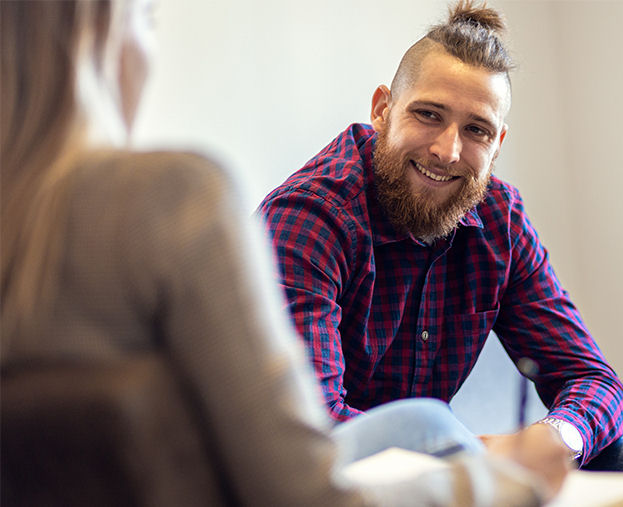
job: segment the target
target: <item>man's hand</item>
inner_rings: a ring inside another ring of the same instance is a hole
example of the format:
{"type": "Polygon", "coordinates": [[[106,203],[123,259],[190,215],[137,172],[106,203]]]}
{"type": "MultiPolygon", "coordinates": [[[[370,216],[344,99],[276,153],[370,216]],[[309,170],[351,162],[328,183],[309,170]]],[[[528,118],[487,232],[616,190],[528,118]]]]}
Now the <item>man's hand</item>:
{"type": "Polygon", "coordinates": [[[567,473],[572,469],[571,451],[566,447],[555,429],[546,424],[534,424],[514,434],[492,435],[484,435],[479,437],[483,442],[490,453],[511,459],[530,470],[546,482],[550,495],[554,496],[561,488],[567,473]]]}

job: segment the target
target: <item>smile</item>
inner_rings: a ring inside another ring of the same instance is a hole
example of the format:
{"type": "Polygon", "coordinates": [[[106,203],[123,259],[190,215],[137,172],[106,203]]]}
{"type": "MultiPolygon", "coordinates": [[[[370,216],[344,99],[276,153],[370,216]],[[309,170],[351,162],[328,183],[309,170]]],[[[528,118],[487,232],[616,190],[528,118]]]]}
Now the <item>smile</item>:
{"type": "Polygon", "coordinates": [[[446,182],[454,179],[457,177],[449,175],[444,176],[433,173],[427,169],[416,162],[413,162],[413,164],[420,173],[433,180],[439,182],[446,182]]]}

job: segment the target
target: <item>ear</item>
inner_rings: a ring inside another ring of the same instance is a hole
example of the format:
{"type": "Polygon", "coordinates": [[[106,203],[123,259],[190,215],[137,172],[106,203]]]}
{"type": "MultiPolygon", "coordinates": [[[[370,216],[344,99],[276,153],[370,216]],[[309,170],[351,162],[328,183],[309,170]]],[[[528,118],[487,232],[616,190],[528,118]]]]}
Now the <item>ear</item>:
{"type": "Polygon", "coordinates": [[[497,159],[498,156],[503,142],[505,138],[508,131],[508,125],[504,124],[501,131],[498,146],[494,155],[493,160],[497,159]]]}
{"type": "Polygon", "coordinates": [[[391,91],[384,85],[380,85],[375,91],[372,98],[371,123],[376,132],[381,132],[385,129],[391,103],[391,91]]]}
{"type": "Polygon", "coordinates": [[[508,131],[508,125],[506,124],[504,124],[501,131],[499,144],[498,149],[499,150],[505,138],[508,131]]]}

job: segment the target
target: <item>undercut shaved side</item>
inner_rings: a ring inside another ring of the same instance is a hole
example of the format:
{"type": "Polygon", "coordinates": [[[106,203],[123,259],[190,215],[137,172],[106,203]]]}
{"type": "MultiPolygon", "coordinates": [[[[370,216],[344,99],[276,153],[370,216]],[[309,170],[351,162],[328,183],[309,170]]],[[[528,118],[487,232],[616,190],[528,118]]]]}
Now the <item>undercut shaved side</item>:
{"type": "Polygon", "coordinates": [[[506,48],[503,38],[506,31],[506,26],[500,14],[495,10],[487,7],[485,2],[476,5],[473,0],[461,0],[450,10],[447,22],[433,26],[426,35],[407,50],[400,63],[391,85],[391,96],[396,99],[404,89],[412,86],[417,78],[422,61],[431,51],[444,51],[465,63],[477,67],[482,67],[492,72],[504,74],[510,86],[509,72],[514,68],[514,63],[506,48]]]}

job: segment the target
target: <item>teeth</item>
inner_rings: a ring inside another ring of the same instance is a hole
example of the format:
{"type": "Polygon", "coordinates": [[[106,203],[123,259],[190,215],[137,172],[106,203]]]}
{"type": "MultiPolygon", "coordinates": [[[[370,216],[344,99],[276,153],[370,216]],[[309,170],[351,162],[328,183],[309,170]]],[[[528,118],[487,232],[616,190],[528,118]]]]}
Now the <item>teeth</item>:
{"type": "Polygon", "coordinates": [[[451,180],[454,176],[443,176],[437,175],[429,171],[428,170],[417,163],[415,163],[416,168],[423,174],[431,179],[432,179],[439,182],[443,182],[451,180]]]}

